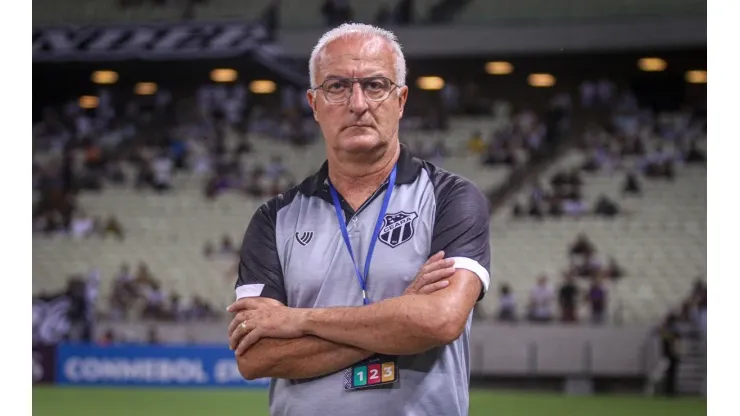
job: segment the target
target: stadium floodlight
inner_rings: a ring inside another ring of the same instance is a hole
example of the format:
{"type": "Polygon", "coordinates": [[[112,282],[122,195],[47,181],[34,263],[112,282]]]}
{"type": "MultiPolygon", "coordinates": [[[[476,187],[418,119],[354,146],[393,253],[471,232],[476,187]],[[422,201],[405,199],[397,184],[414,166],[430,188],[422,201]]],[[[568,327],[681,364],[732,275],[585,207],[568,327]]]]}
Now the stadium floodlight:
{"type": "Polygon", "coordinates": [[[542,88],[551,87],[556,83],[556,79],[553,75],[546,73],[533,73],[528,76],[528,84],[533,87],[537,87],[542,88]]]}
{"type": "Polygon", "coordinates": [[[667,62],[663,59],[655,57],[646,57],[638,60],[638,68],[643,71],[650,72],[657,72],[664,71],[667,66],[667,62]]]}
{"type": "Polygon", "coordinates": [[[152,82],[140,82],[135,85],[134,90],[135,94],[140,95],[154,95],[157,91],[157,84],[152,82]]]}
{"type": "Polygon", "coordinates": [[[80,108],[85,109],[93,109],[98,107],[99,103],[99,99],[95,96],[86,95],[84,96],[79,97],[78,104],[80,108]]]}
{"type": "Polygon", "coordinates": [[[110,70],[99,70],[93,72],[91,76],[91,81],[96,84],[104,85],[108,85],[113,84],[117,82],[119,77],[117,72],[110,70]]]}
{"type": "Polygon", "coordinates": [[[210,75],[211,81],[222,83],[233,82],[238,78],[238,73],[236,70],[227,68],[219,68],[211,71],[210,75]]]}
{"type": "Polygon", "coordinates": [[[249,88],[252,93],[257,94],[268,94],[272,93],[276,90],[276,86],[275,82],[268,80],[255,80],[250,83],[249,88]]]}
{"type": "Polygon", "coordinates": [[[435,76],[423,76],[418,78],[416,84],[419,89],[424,90],[440,90],[445,86],[445,81],[441,77],[435,76]]]}
{"type": "Polygon", "coordinates": [[[690,70],[685,73],[685,78],[686,82],[694,84],[707,84],[707,70],[690,70]]]}
{"type": "Polygon", "coordinates": [[[502,61],[492,61],[485,64],[485,70],[488,74],[493,75],[503,75],[512,74],[514,67],[510,62],[502,61]]]}

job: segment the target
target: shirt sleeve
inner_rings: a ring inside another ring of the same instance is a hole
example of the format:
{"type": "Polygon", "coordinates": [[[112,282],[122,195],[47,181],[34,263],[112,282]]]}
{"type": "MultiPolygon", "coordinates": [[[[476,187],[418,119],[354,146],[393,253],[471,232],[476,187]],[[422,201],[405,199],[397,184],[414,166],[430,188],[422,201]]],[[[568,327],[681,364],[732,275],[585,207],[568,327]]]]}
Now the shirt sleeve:
{"type": "Polygon", "coordinates": [[[252,218],[245,233],[240,253],[240,261],[237,281],[235,286],[236,300],[247,297],[265,297],[277,300],[287,305],[287,298],[285,290],[282,269],[278,255],[275,230],[275,216],[269,202],[259,208],[252,218]]]}
{"type": "Polygon", "coordinates": [[[466,269],[476,274],[481,280],[482,288],[479,300],[483,298],[488,289],[490,282],[490,261],[489,222],[490,210],[488,201],[481,191],[471,182],[456,175],[445,172],[440,174],[435,186],[436,206],[435,220],[430,255],[444,249],[445,258],[454,258],[456,268],[466,269]]]}

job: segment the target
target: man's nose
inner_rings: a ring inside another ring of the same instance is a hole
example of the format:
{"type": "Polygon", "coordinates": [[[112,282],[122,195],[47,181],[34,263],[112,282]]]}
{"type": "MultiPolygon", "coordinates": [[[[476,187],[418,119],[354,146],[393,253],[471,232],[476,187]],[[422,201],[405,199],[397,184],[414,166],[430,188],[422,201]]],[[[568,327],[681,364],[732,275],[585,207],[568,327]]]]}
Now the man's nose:
{"type": "Polygon", "coordinates": [[[368,104],[361,87],[360,83],[352,83],[352,92],[350,96],[348,105],[351,112],[357,114],[361,114],[368,110],[368,104]]]}

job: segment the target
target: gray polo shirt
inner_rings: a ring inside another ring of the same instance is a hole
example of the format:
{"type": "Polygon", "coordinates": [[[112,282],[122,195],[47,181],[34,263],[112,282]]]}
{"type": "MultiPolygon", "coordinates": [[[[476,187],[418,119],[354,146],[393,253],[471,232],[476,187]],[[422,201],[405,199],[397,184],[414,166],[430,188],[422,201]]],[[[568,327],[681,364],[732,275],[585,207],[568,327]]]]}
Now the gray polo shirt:
{"type": "MultiPolygon", "coordinates": [[[[340,232],[327,181],[328,168],[325,162],[320,170],[297,186],[266,202],[253,216],[244,236],[236,293],[237,298],[256,296],[274,298],[290,307],[317,308],[348,306],[362,306],[362,294],[352,262],[340,232]]],[[[372,259],[367,284],[369,299],[373,302],[402,295],[423,263],[434,253],[444,249],[447,258],[454,258],[456,267],[473,271],[482,281],[481,299],[489,286],[490,249],[489,244],[489,205],[483,194],[468,180],[411,156],[407,148],[402,145],[398,163],[396,183],[372,259]]],[[[461,336],[450,344],[419,354],[399,357],[399,381],[392,385],[363,390],[345,391],[342,372],[308,380],[273,379],[270,388],[270,415],[310,416],[467,415],[469,400],[469,338],[472,312],[461,336]]],[[[362,270],[388,181],[356,212],[342,199],[348,230],[357,263],[362,270]]]]}

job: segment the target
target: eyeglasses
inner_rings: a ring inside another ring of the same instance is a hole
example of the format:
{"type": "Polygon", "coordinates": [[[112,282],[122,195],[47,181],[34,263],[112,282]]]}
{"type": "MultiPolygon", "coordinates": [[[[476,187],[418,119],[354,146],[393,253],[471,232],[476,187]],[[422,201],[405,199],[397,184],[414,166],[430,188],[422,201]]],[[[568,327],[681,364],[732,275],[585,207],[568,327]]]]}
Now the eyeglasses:
{"type": "Polygon", "coordinates": [[[386,77],[368,77],[366,78],[331,78],[326,80],[320,85],[312,89],[314,91],[318,89],[322,90],[327,101],[331,103],[342,103],[346,101],[351,97],[354,83],[359,83],[365,98],[370,101],[377,102],[382,101],[388,98],[390,94],[398,85],[386,77]]]}

